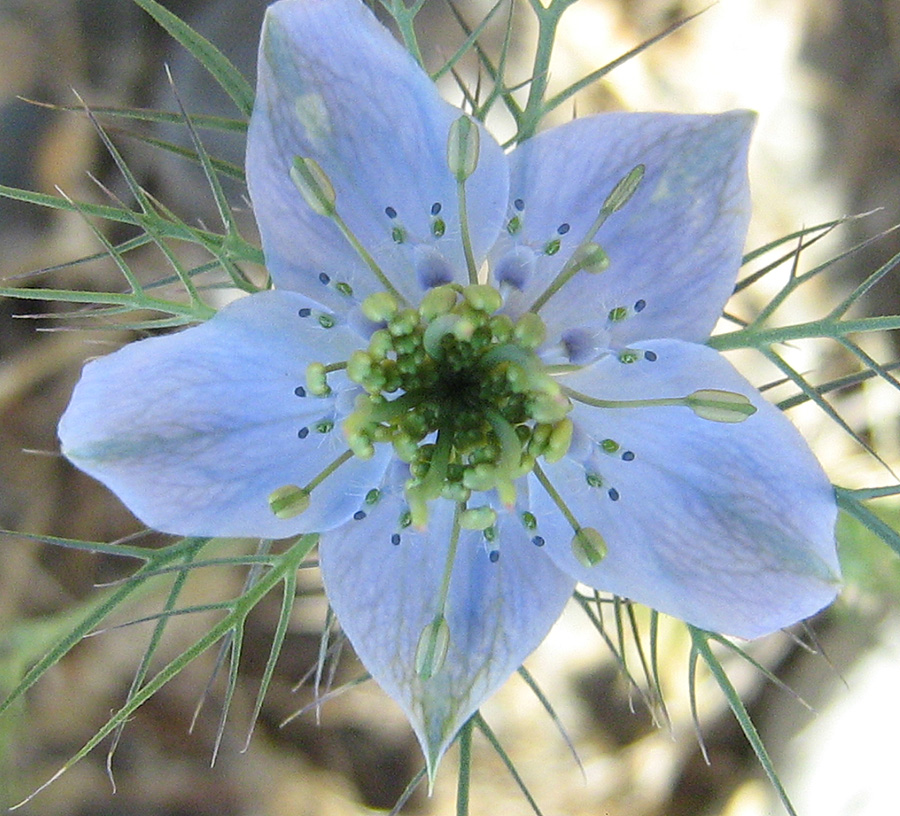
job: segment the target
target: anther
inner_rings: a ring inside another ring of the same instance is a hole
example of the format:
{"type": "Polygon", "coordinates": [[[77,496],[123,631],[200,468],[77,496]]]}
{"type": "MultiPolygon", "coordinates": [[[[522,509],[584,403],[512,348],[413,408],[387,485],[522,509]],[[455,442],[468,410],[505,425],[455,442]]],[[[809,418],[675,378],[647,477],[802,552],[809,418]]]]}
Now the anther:
{"type": "Polygon", "coordinates": [[[443,615],[439,615],[424,628],[419,638],[415,654],[414,663],[416,674],[424,681],[431,679],[443,666],[448,652],[450,635],[449,627],[443,615]]]}
{"type": "Polygon", "coordinates": [[[310,503],[310,495],[308,491],[296,485],[286,485],[273,491],[268,498],[268,504],[273,514],[280,519],[289,519],[298,516],[308,508],[310,503]]]}
{"type": "Polygon", "coordinates": [[[478,127],[470,117],[462,115],[451,124],[448,139],[448,166],[457,181],[461,183],[470,177],[477,167],[480,143],[480,132],[478,127]]]}
{"type": "Polygon", "coordinates": [[[608,551],[607,545],[601,534],[595,528],[579,528],[572,539],[571,546],[573,554],[580,564],[587,568],[594,567],[604,559],[608,551]]]}
{"type": "Polygon", "coordinates": [[[290,176],[293,182],[310,208],[319,215],[330,217],[335,214],[335,205],[336,197],[334,189],[329,179],[319,164],[315,160],[295,157],[290,170],[290,176]]]}

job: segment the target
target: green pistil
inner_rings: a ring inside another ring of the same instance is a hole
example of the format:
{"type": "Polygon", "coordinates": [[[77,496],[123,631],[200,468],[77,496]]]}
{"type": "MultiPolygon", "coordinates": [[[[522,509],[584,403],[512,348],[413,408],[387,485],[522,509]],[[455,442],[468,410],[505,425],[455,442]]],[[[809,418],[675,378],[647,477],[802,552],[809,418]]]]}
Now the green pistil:
{"type": "MultiPolygon", "coordinates": [[[[391,444],[397,457],[410,464],[410,478],[405,488],[411,523],[420,528],[427,524],[429,502],[442,497],[465,505],[473,491],[496,490],[502,503],[511,507],[516,501],[515,482],[531,470],[538,456],[555,462],[567,452],[572,436],[571,403],[534,353],[546,334],[538,315],[526,314],[517,323],[497,312],[503,300],[495,288],[480,284],[464,286],[453,284],[429,290],[418,310],[402,309],[390,293],[373,294],[362,303],[363,313],[386,326],[373,334],[368,349],[353,352],[346,364],[347,377],[364,389],[342,427],[352,452],[363,459],[373,456],[376,444],[391,444]]],[[[465,529],[486,529],[494,523],[493,510],[469,508],[459,521],[465,529]]],[[[314,365],[308,377],[321,392],[329,366],[314,365]]]]}

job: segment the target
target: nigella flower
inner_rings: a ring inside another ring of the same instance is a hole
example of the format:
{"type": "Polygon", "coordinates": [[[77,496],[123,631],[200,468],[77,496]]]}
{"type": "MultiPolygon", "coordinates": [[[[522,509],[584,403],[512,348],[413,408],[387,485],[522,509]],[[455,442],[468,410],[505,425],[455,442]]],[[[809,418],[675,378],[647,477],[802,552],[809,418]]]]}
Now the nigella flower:
{"type": "Polygon", "coordinates": [[[793,426],[705,342],[736,280],[749,215],[746,150],[753,117],[743,111],[714,116],[608,114],[582,118],[540,134],[506,154],[482,127],[440,98],[430,80],[358,0],[281,0],[269,8],[260,49],[258,96],[248,136],[247,177],[274,289],[237,300],[201,326],[136,343],[87,365],[59,428],[65,456],[106,484],[149,526],[178,535],[281,538],[316,531],[326,595],[364,665],[406,712],[424,748],[431,773],[461,725],[543,639],[578,582],[630,598],[709,630],[752,639],[811,615],[833,599],[838,573],[833,534],[836,511],[831,485],[793,426]]]}

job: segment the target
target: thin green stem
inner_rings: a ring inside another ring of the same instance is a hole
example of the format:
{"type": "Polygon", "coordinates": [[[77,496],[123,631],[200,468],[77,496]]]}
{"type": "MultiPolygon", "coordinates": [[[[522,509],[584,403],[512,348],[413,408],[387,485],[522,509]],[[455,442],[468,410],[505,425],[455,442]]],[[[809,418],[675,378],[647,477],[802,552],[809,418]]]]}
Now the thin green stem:
{"type": "Polygon", "coordinates": [[[759,349],[803,339],[824,338],[837,339],[850,334],[881,331],[889,331],[900,329],[900,315],[890,315],[849,320],[836,320],[828,318],[782,327],[770,328],[756,328],[750,327],[714,336],[707,341],[707,345],[717,350],[722,351],[743,348],[754,348],[759,349]]]}

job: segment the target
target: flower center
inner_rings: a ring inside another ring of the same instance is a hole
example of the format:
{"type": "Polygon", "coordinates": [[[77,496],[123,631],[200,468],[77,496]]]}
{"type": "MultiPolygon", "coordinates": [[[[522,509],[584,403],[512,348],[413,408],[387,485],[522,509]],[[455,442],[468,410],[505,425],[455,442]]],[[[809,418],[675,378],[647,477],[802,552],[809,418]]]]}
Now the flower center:
{"type": "MultiPolygon", "coordinates": [[[[412,523],[423,527],[427,521],[427,502],[441,497],[465,504],[473,491],[496,490],[503,504],[515,503],[514,481],[532,470],[539,455],[555,462],[566,453],[572,436],[571,403],[545,369],[534,350],[545,340],[544,324],[535,313],[526,313],[516,322],[497,312],[503,302],[499,293],[491,286],[450,284],[429,290],[418,309],[402,308],[391,294],[384,292],[370,296],[363,303],[363,313],[383,327],[373,333],[367,350],[355,352],[347,362],[347,376],[364,389],[342,426],[352,452],[363,459],[373,456],[375,444],[391,444],[397,456],[410,465],[410,477],[405,487],[412,523]]],[[[496,519],[489,507],[466,510],[461,522],[466,528],[487,529],[496,519]]]]}

